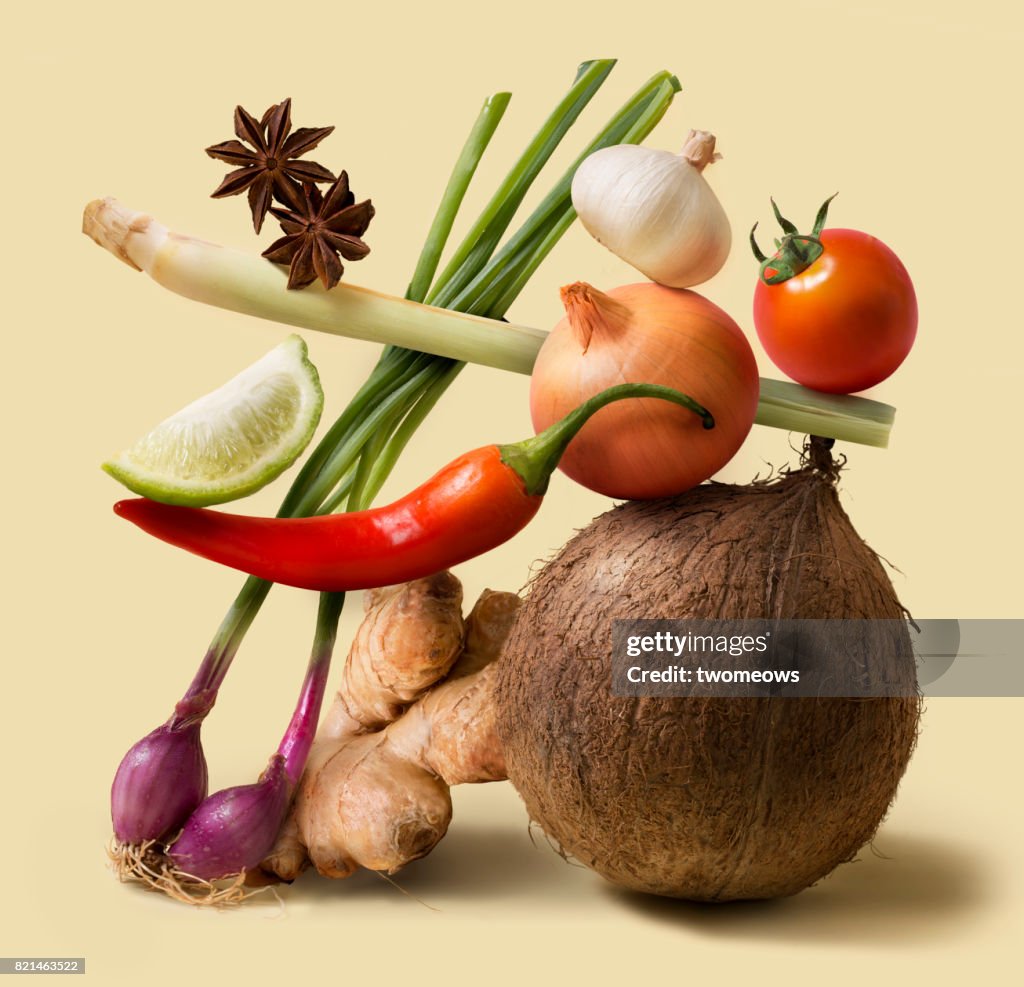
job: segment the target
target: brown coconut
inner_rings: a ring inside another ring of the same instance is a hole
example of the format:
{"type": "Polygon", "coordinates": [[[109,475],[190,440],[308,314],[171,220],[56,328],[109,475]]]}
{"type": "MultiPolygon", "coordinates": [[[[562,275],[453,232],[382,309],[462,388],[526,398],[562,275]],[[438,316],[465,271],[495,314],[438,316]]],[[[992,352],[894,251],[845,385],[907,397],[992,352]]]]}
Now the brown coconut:
{"type": "Polygon", "coordinates": [[[915,744],[920,710],[912,651],[898,659],[912,694],[894,698],[620,698],[610,695],[612,621],[618,618],[904,618],[905,613],[877,556],[855,532],[837,497],[835,466],[821,444],[813,446],[803,468],[776,479],[743,486],[709,484],[670,500],[624,503],[596,519],[535,576],[502,654],[497,681],[498,726],[510,776],[534,821],[566,852],[619,886],[705,902],[793,895],[822,878],[871,839],[892,801],[915,744]]]}

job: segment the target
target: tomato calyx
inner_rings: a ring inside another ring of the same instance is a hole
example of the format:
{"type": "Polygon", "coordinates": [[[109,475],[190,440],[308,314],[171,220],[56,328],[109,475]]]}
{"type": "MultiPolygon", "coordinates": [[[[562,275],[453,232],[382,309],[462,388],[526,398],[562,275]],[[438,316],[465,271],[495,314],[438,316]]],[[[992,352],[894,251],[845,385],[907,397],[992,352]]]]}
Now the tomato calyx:
{"type": "Polygon", "coordinates": [[[773,198],[771,202],[774,214],[784,233],[784,237],[775,240],[776,253],[769,257],[760,249],[755,237],[757,222],[750,232],[750,244],[755,257],[761,264],[759,275],[762,282],[768,285],[779,284],[799,274],[813,264],[822,254],[825,248],[819,238],[826,222],[829,205],[838,193],[834,193],[823,203],[817,213],[811,234],[801,234],[793,223],[782,216],[773,198]]]}

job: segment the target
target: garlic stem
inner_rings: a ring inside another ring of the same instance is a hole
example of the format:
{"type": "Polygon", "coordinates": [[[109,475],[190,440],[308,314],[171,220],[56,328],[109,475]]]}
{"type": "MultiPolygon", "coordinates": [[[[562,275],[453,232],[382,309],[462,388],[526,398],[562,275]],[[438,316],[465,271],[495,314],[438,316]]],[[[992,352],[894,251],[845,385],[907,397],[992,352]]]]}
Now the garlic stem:
{"type": "MultiPolygon", "coordinates": [[[[546,335],[545,331],[428,306],[345,283],[328,292],[315,285],[300,291],[285,290],[287,271],[260,257],[172,232],[148,215],[127,209],[113,198],[91,201],[83,216],[83,232],[128,265],[142,271],[169,290],[203,303],[301,328],[394,345],[528,375],[546,335]]],[[[887,446],[895,411],[891,406],[862,397],[821,394],[790,382],[761,378],[761,394],[756,424],[879,447],[887,446]]]]}
{"type": "Polygon", "coordinates": [[[695,167],[697,171],[702,172],[707,165],[721,158],[721,155],[715,152],[716,139],[714,135],[708,132],[691,129],[688,135],[680,155],[695,167]]]}

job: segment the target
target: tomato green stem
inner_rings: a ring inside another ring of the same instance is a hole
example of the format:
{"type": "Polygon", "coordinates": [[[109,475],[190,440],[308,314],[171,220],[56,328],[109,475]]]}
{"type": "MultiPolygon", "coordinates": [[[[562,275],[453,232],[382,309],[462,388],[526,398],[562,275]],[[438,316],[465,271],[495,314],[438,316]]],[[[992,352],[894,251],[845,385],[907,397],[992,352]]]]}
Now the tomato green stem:
{"type": "MultiPolygon", "coordinates": [[[[749,234],[749,242],[756,259],[762,264],[768,260],[767,255],[762,251],[757,242],[755,234],[759,223],[755,222],[749,234]]],[[[777,246],[781,246],[781,241],[776,241],[777,246]]]]}
{"type": "Polygon", "coordinates": [[[823,229],[827,218],[828,211],[830,204],[838,194],[838,192],[827,198],[817,212],[812,231],[813,236],[819,236],[823,229]]]}
{"type": "Polygon", "coordinates": [[[795,225],[782,215],[774,199],[770,200],[774,214],[785,234],[781,240],[775,240],[777,251],[772,257],[767,257],[759,247],[755,238],[756,222],[750,233],[750,244],[755,257],[761,265],[759,275],[764,284],[773,285],[783,283],[810,267],[824,252],[824,247],[819,237],[826,221],[829,205],[838,193],[835,193],[824,202],[817,212],[811,235],[800,234],[795,225]]]}
{"type": "Polygon", "coordinates": [[[777,204],[772,196],[770,200],[775,217],[785,234],[797,234],[798,230],[792,222],[784,218],[781,214],[777,204]]]}

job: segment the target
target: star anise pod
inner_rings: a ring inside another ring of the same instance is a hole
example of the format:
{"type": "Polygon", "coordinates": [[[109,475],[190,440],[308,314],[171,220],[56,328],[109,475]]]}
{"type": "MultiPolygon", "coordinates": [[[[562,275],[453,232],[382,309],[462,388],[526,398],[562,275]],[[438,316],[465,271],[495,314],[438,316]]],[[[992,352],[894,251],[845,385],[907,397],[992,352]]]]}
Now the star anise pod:
{"type": "Polygon", "coordinates": [[[369,199],[355,205],[346,172],[342,171],[339,177],[324,195],[312,183],[302,185],[302,201],[297,209],[271,207],[270,211],[280,222],[285,235],[263,252],[263,256],[276,263],[290,265],[288,289],[302,288],[319,278],[326,289],[333,288],[339,281],[344,269],[338,254],[350,261],[360,260],[371,251],[361,238],[376,212],[369,199]]]}
{"type": "Polygon", "coordinates": [[[335,175],[317,163],[295,160],[316,147],[334,128],[301,128],[291,133],[290,98],[270,107],[259,122],[241,106],[235,108],[234,129],[239,140],[230,140],[207,148],[206,153],[212,157],[241,167],[228,174],[212,194],[214,198],[232,196],[247,190],[255,231],[259,233],[273,198],[293,208],[302,208],[301,183],[334,182],[335,175]],[[252,150],[244,146],[243,141],[251,145],[252,150]]]}

